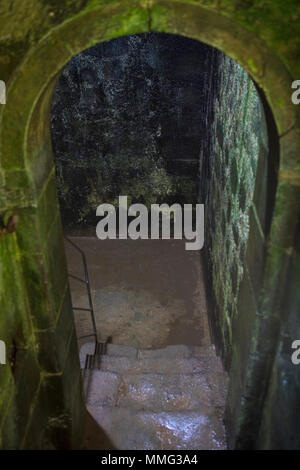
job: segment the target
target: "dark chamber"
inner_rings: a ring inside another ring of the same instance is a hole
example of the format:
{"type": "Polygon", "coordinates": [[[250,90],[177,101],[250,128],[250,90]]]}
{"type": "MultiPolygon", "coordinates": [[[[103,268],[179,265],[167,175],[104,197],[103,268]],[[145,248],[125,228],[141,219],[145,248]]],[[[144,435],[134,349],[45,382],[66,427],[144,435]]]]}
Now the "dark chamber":
{"type": "Polygon", "coordinates": [[[141,202],[147,205],[164,202],[195,203],[197,199],[199,159],[201,144],[206,135],[207,113],[205,98],[207,90],[209,70],[214,49],[197,41],[178,36],[156,33],[149,33],[124,37],[105,42],[84,51],[72,59],[63,71],[55,91],[52,110],[52,136],[62,216],[65,228],[94,228],[97,222],[95,215],[96,207],[102,202],[117,203],[118,195],[129,195],[132,203],[141,202]]]}

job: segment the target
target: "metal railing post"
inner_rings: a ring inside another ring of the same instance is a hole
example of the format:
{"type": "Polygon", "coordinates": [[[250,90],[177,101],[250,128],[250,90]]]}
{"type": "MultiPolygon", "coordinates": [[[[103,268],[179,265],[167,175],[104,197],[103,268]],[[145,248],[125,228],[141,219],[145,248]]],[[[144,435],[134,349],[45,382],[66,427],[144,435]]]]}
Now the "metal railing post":
{"type": "Polygon", "coordinates": [[[94,310],[90,288],[90,284],[86,259],[84,251],[71,240],[65,236],[65,240],[69,242],[81,255],[84,268],[84,279],[69,273],[68,274],[69,277],[85,284],[87,289],[88,298],[89,304],[89,308],[74,307],[72,304],[72,309],[74,310],[89,311],[91,315],[92,324],[93,328],[93,333],[89,335],[85,335],[78,338],[78,339],[82,339],[87,337],[94,336],[95,338],[95,350],[94,354],[96,355],[98,350],[98,338],[94,310]]]}

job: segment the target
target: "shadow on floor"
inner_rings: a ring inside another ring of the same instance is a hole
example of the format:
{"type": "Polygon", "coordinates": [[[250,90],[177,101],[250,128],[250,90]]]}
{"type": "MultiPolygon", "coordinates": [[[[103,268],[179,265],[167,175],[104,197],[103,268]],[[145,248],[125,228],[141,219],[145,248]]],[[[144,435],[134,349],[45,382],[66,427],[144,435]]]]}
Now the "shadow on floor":
{"type": "Polygon", "coordinates": [[[117,450],[105,432],[90,414],[87,410],[86,413],[84,428],[84,436],[82,448],[81,450],[117,450]]]}

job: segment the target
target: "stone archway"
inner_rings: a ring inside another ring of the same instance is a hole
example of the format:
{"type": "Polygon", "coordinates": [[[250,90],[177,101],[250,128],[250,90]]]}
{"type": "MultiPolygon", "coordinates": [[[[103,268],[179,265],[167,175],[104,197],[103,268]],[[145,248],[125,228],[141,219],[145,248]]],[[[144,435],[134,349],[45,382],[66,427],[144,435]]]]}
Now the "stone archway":
{"type": "MultiPolygon", "coordinates": [[[[254,260],[259,250],[263,250],[266,266],[260,273],[260,282],[254,293],[264,313],[255,328],[264,335],[264,329],[269,327],[278,338],[284,288],[278,291],[287,273],[298,212],[299,174],[295,171],[300,150],[299,114],[290,99],[291,76],[287,66],[257,33],[251,32],[240,17],[224,7],[205,8],[193,2],[170,1],[145,2],[120,1],[108,6],[91,6],[52,29],[28,51],[8,85],[7,102],[1,116],[1,161],[5,182],[5,207],[19,212],[21,229],[17,233],[16,242],[21,254],[23,276],[30,312],[29,333],[23,333],[25,346],[29,349],[30,339],[33,334],[39,346],[37,358],[44,388],[61,388],[61,406],[62,414],[74,383],[80,389],[78,364],[72,364],[71,353],[75,344],[62,243],[50,138],[50,103],[56,80],[61,70],[73,55],[99,42],[119,36],[150,31],[173,33],[196,39],[216,47],[241,64],[250,74],[263,91],[273,114],[280,140],[280,165],[273,220],[270,231],[252,253],[254,260]],[[61,351],[61,322],[68,322],[67,349],[61,351]],[[51,357],[43,350],[48,342],[53,350],[51,357]],[[262,288],[268,293],[261,299],[262,288]],[[57,373],[62,374],[62,381],[57,378],[57,373]],[[266,239],[270,247],[266,251],[266,239]]],[[[250,329],[255,327],[253,318],[246,336],[247,347],[242,364],[238,358],[240,347],[234,344],[231,371],[231,390],[228,403],[228,421],[232,429],[231,446],[239,438],[241,447],[254,445],[253,440],[260,427],[261,415],[264,403],[260,395],[267,393],[277,342],[270,338],[263,342],[259,367],[249,359],[249,353],[260,341],[259,333],[252,339],[250,329]],[[253,414],[253,408],[257,408],[255,426],[245,434],[244,428],[253,414]],[[246,385],[251,392],[240,410],[241,396],[246,385]],[[244,363],[250,364],[247,379],[243,368],[244,363]],[[256,387],[266,369],[263,383],[256,387]],[[259,396],[259,408],[255,406],[259,396]]],[[[28,411],[25,418],[30,420],[24,437],[14,439],[26,447],[28,443],[27,438],[34,423],[28,411]]],[[[61,425],[59,420],[50,421],[44,417],[50,431],[61,425]]],[[[243,314],[235,326],[235,335],[239,335],[243,329],[243,314]]],[[[68,413],[74,418],[74,410],[78,404],[73,400],[71,406],[67,405],[68,413]]],[[[40,390],[35,388],[37,412],[40,406],[40,390]]],[[[76,435],[76,424],[72,424],[76,435]]],[[[251,229],[254,239],[255,231],[251,229]]]]}

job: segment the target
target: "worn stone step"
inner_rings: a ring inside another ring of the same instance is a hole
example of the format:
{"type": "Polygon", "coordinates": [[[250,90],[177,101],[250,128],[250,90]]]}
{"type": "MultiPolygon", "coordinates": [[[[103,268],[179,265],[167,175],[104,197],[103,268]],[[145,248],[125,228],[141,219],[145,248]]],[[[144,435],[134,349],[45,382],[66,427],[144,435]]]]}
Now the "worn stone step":
{"type": "Polygon", "coordinates": [[[220,393],[218,387],[211,387],[206,377],[202,374],[175,374],[171,375],[146,373],[144,374],[125,374],[121,375],[107,371],[97,370],[84,371],[84,390],[87,404],[94,406],[99,406],[106,405],[129,408],[136,410],[161,411],[186,410],[198,410],[209,413],[213,406],[224,406],[224,397],[220,393]]]}
{"type": "Polygon", "coordinates": [[[138,355],[138,349],[134,347],[130,346],[111,344],[107,344],[106,349],[106,354],[110,356],[126,357],[130,358],[134,358],[136,359],[138,355]]]}
{"type": "Polygon", "coordinates": [[[139,410],[156,412],[161,411],[198,410],[204,412],[214,405],[213,399],[210,388],[205,378],[202,374],[178,374],[174,375],[154,374],[141,374],[137,375],[124,375],[121,380],[117,402],[117,406],[139,410]]]}
{"type": "Polygon", "coordinates": [[[101,357],[100,366],[101,370],[114,372],[120,374],[124,373],[129,374],[154,373],[166,374],[167,375],[182,373],[199,373],[207,371],[212,363],[212,359],[204,357],[200,359],[192,357],[188,359],[170,359],[166,358],[148,359],[142,359],[138,360],[125,357],[113,357],[105,355],[101,357]]]}
{"type": "MultiPolygon", "coordinates": [[[[222,418],[225,403],[226,377],[220,359],[216,357],[213,347],[169,346],[159,350],[138,350],[134,348],[109,344],[105,355],[100,356],[99,369],[83,370],[84,386],[87,406],[91,414],[111,440],[113,447],[121,450],[134,449],[174,450],[179,449],[226,449],[224,428],[222,418]]],[[[94,343],[87,343],[81,350],[81,362],[83,367],[86,354],[94,353],[94,343]]]]}
{"type": "Polygon", "coordinates": [[[190,358],[192,355],[192,348],[186,345],[170,345],[166,347],[161,349],[138,349],[138,359],[153,359],[166,358],[181,359],[190,358]]]}
{"type": "Polygon", "coordinates": [[[221,416],[214,414],[207,415],[198,411],[154,412],[137,411],[125,408],[105,406],[97,407],[88,405],[88,409],[90,413],[107,435],[114,447],[119,450],[125,450],[129,449],[136,450],[217,450],[226,449],[225,434],[221,416]]]}
{"type": "MultiPolygon", "coordinates": [[[[216,358],[214,346],[198,346],[176,345],[170,345],[165,348],[159,349],[138,349],[130,346],[109,344],[106,347],[106,356],[144,360],[151,359],[169,359],[173,360],[178,359],[188,359],[192,357],[203,358],[211,357],[212,358],[216,358]]],[[[80,360],[81,368],[84,368],[86,355],[94,353],[94,343],[89,342],[83,345],[80,350],[80,360]]],[[[127,361],[129,365],[133,362],[127,361]]],[[[126,361],[123,361],[125,366],[126,361]]]]}
{"type": "Polygon", "coordinates": [[[180,359],[187,359],[192,357],[215,356],[215,348],[213,345],[205,346],[199,346],[177,345],[169,345],[164,348],[158,349],[138,349],[138,359],[157,359],[161,358],[180,359]]]}
{"type": "Polygon", "coordinates": [[[120,376],[114,373],[95,369],[96,370],[83,370],[83,385],[86,403],[95,406],[101,406],[106,405],[115,406],[117,402],[119,390],[120,382],[120,376]]]}
{"type": "MultiPolygon", "coordinates": [[[[114,357],[125,357],[135,359],[137,358],[138,350],[136,348],[129,346],[117,345],[108,343],[106,346],[106,355],[114,357]]],[[[80,353],[80,362],[81,368],[84,368],[86,356],[88,354],[94,354],[95,344],[91,342],[88,342],[81,346],[80,353]]]]}

